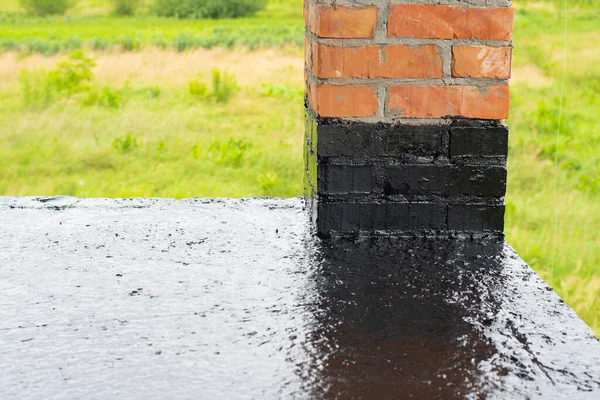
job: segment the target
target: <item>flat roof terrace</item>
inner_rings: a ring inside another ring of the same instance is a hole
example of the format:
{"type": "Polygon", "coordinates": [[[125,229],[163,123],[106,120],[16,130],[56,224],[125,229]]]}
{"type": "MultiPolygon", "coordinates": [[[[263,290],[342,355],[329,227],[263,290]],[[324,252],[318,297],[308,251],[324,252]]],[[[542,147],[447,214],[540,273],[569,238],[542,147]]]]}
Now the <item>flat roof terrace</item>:
{"type": "Polygon", "coordinates": [[[77,398],[113,399],[280,398],[542,398],[600,399],[600,343],[573,311],[503,241],[420,238],[375,238],[323,241],[313,236],[302,199],[203,200],[131,199],[0,198],[0,399],[77,398]]]}

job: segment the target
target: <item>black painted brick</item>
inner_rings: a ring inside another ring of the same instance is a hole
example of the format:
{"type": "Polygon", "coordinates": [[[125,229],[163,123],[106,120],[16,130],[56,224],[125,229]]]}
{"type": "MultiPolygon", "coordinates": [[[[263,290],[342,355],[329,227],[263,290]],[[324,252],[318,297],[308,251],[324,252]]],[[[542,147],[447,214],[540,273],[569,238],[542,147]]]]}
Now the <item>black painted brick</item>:
{"type": "Polygon", "coordinates": [[[466,195],[481,197],[504,197],[506,190],[506,168],[501,166],[476,166],[466,165],[452,166],[441,164],[422,165],[416,164],[403,164],[385,167],[384,171],[383,186],[379,189],[386,195],[430,195],[443,196],[466,195]]]}
{"type": "Polygon", "coordinates": [[[389,156],[395,156],[408,154],[419,156],[430,156],[437,157],[441,155],[446,155],[444,143],[444,137],[448,134],[449,126],[425,125],[396,125],[390,126],[383,139],[383,151],[382,155],[389,156]]]}
{"type": "Polygon", "coordinates": [[[465,205],[450,205],[448,208],[448,229],[457,231],[502,232],[504,228],[504,220],[505,206],[487,206],[465,205]]]}
{"type": "Polygon", "coordinates": [[[506,157],[508,150],[508,127],[501,125],[500,126],[482,127],[451,127],[450,132],[450,157],[469,157],[492,156],[506,157]]]}
{"type": "Polygon", "coordinates": [[[506,184],[507,172],[505,167],[501,166],[474,166],[465,165],[461,166],[451,166],[451,179],[448,188],[449,190],[448,195],[471,195],[481,197],[503,197],[506,192],[506,184]]]}
{"type": "Polygon", "coordinates": [[[341,124],[339,125],[321,125],[317,127],[318,145],[318,151],[319,157],[350,157],[381,156],[382,152],[382,135],[379,131],[383,127],[379,124],[341,124]]]}
{"type": "Polygon", "coordinates": [[[448,165],[415,165],[408,164],[404,165],[389,166],[385,168],[385,176],[382,190],[385,195],[424,195],[428,194],[435,195],[443,195],[447,194],[450,169],[448,165]]]}
{"type": "Polygon", "coordinates": [[[319,193],[328,193],[332,194],[349,193],[353,193],[353,167],[348,165],[331,165],[326,164],[318,166],[318,189],[319,193]]]}
{"type": "Polygon", "coordinates": [[[425,203],[412,203],[410,207],[409,215],[410,219],[409,230],[419,230],[423,229],[432,230],[447,230],[447,207],[445,204],[425,203]]]}
{"type": "Polygon", "coordinates": [[[373,184],[374,180],[372,176],[372,166],[368,165],[360,166],[352,165],[318,164],[318,193],[323,194],[365,193],[373,192],[373,184]]]}
{"type": "Polygon", "coordinates": [[[368,193],[373,191],[374,186],[375,182],[375,178],[373,175],[373,167],[370,165],[363,166],[358,166],[354,167],[353,172],[353,193],[368,193]]]}
{"type": "Polygon", "coordinates": [[[506,173],[505,162],[508,144],[508,128],[499,122],[461,119],[452,121],[450,125],[398,125],[382,123],[371,124],[316,118],[307,110],[305,138],[306,195],[314,196],[312,203],[319,233],[330,232],[352,233],[362,231],[414,231],[437,230],[502,232],[504,222],[504,208],[501,204],[506,190],[506,173]]]}
{"type": "Polygon", "coordinates": [[[356,124],[322,125],[317,125],[318,147],[319,157],[374,157],[421,156],[432,157],[447,156],[447,151],[445,143],[450,128],[446,126],[427,125],[423,126],[417,125],[366,124],[354,123],[356,124]]]}
{"type": "Polygon", "coordinates": [[[318,206],[317,226],[320,233],[338,232],[349,233],[380,231],[397,231],[446,230],[447,208],[445,204],[425,203],[335,203],[321,202],[318,206]]]}
{"type": "Polygon", "coordinates": [[[319,193],[324,194],[362,193],[372,193],[373,187],[372,166],[368,165],[364,166],[324,164],[318,165],[318,182],[319,184],[318,189],[319,193]]]}

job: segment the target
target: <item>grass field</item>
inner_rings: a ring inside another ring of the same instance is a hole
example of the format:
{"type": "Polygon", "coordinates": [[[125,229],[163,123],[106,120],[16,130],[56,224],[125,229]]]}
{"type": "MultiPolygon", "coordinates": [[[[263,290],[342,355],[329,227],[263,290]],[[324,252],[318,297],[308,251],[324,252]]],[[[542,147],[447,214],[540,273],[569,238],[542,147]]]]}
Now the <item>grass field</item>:
{"type": "MultiPolygon", "coordinates": [[[[30,18],[20,14],[15,1],[0,0],[0,101],[0,195],[146,196],[168,197],[217,196],[234,197],[268,195],[288,197],[301,195],[302,151],[302,0],[277,1],[256,16],[237,21],[180,21],[143,15],[132,18],[112,18],[106,0],[84,1],[66,17],[30,18]],[[47,74],[71,49],[84,48],[97,64],[89,88],[71,95],[41,93],[47,74]],[[213,68],[235,75],[240,91],[228,104],[210,95],[213,68]]],[[[558,2],[517,2],[512,98],[507,221],[507,237],[517,250],[600,336],[600,93],[600,5],[596,2],[569,2],[568,22],[567,71],[563,81],[564,39],[564,15],[558,2]],[[561,107],[560,94],[564,83],[564,98],[561,107]],[[560,117],[560,138],[556,141],[560,117]],[[558,164],[553,163],[558,148],[558,164]]]]}
{"type": "Polygon", "coordinates": [[[281,46],[288,44],[299,46],[303,43],[302,1],[294,0],[271,0],[269,8],[252,17],[241,20],[181,20],[157,17],[143,14],[133,18],[110,16],[110,3],[106,0],[101,0],[81,2],[75,10],[63,17],[30,18],[14,11],[19,9],[13,0],[0,0],[0,25],[0,50],[24,53],[40,53],[48,55],[75,49],[105,50],[116,46],[131,52],[149,45],[165,49],[174,49],[180,51],[197,48],[203,48],[244,46],[250,48],[281,46]]]}

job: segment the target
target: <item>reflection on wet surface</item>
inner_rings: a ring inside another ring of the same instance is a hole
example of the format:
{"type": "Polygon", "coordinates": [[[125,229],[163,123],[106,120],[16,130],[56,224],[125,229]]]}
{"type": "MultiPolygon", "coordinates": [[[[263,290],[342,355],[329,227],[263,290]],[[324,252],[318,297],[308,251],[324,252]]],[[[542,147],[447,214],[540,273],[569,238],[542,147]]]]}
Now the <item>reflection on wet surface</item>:
{"type": "Polygon", "coordinates": [[[314,280],[318,301],[314,311],[316,322],[314,331],[309,334],[309,341],[314,341],[313,365],[309,365],[308,374],[318,371],[314,390],[318,397],[363,398],[383,398],[403,395],[415,398],[462,398],[472,392],[483,396],[493,375],[504,372],[485,370],[481,364],[495,355],[495,347],[469,321],[493,317],[499,304],[482,305],[490,290],[499,289],[503,282],[498,274],[503,264],[503,242],[489,242],[480,244],[443,240],[404,239],[379,239],[360,242],[319,243],[316,247],[314,280]]]}
{"type": "Polygon", "coordinates": [[[471,241],[413,238],[322,241],[312,236],[301,200],[117,200],[56,198],[44,199],[4,198],[0,206],[0,398],[129,398],[134,399],[193,398],[271,399],[286,398],[365,399],[544,398],[597,399],[600,389],[600,344],[576,316],[503,241],[471,241]]]}

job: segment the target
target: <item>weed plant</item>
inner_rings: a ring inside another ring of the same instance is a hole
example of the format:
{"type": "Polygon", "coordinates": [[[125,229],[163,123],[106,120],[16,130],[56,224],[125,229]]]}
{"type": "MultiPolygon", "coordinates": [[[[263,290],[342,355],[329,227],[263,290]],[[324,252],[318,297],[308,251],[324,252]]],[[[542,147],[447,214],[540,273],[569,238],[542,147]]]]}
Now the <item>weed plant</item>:
{"type": "Polygon", "coordinates": [[[218,103],[229,103],[237,94],[240,90],[235,76],[217,69],[213,69],[211,82],[212,86],[212,91],[209,91],[208,85],[199,80],[193,80],[188,83],[188,93],[193,99],[200,100],[206,100],[211,99],[218,103]]]}

